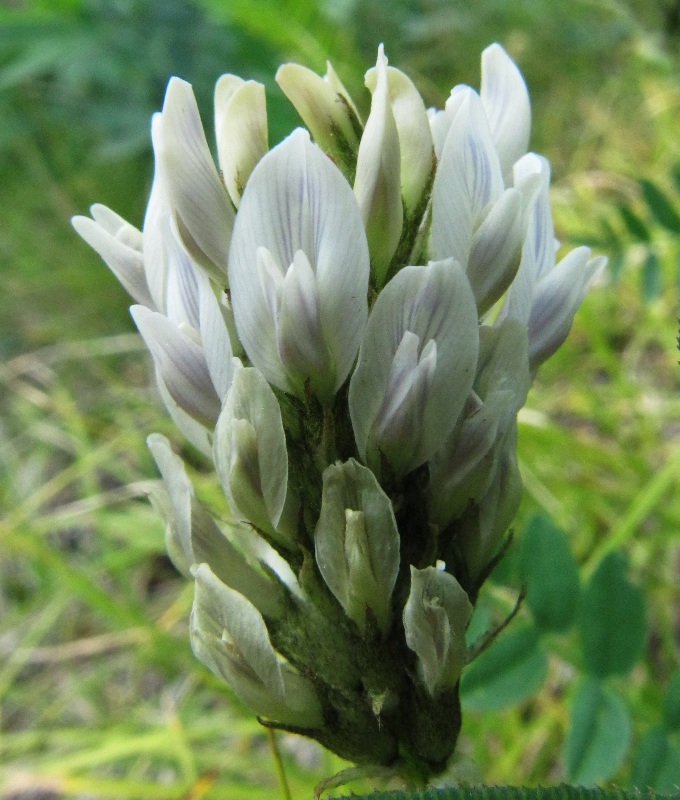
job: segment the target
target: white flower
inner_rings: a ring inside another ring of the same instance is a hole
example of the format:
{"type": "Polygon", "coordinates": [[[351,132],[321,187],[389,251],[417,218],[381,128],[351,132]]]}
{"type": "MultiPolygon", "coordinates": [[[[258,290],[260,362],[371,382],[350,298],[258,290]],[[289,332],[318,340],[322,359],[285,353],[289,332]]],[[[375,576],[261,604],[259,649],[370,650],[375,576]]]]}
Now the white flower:
{"type": "Polygon", "coordinates": [[[211,156],[191,86],[178,78],[172,78],[168,84],[162,113],[157,119],[154,140],[155,157],[161,163],[168,196],[179,235],[183,244],[192,257],[219,283],[226,284],[227,260],[229,242],[234,221],[234,211],[211,156]]]}
{"type": "Polygon", "coordinates": [[[515,181],[519,182],[536,175],[540,180],[540,192],[531,212],[518,273],[509,290],[499,315],[499,321],[508,318],[516,319],[527,326],[529,341],[529,361],[533,372],[564,342],[571,327],[574,316],[592,282],[605,266],[608,259],[602,256],[591,258],[591,250],[586,247],[575,248],[556,263],[556,252],[558,244],[555,240],[549,199],[550,165],[545,158],[532,154],[528,154],[517,162],[514,169],[515,181]]]}
{"type": "Polygon", "coordinates": [[[346,379],[356,356],[367,315],[367,298],[369,267],[368,250],[361,217],[354,196],[342,174],[300,128],[259,161],[246,187],[236,220],[229,259],[229,279],[237,332],[249,358],[271,384],[302,397],[309,390],[327,402],[346,379]]]}
{"type": "Polygon", "coordinates": [[[463,89],[456,94],[457,108],[447,135],[433,187],[432,225],[430,236],[431,255],[438,259],[453,257],[465,268],[474,292],[480,315],[490,308],[509,286],[517,271],[522,242],[525,235],[529,209],[540,184],[534,175],[528,175],[514,187],[505,189],[500,162],[480,98],[472,89],[463,89]]]}
{"type": "Polygon", "coordinates": [[[367,324],[356,368],[350,382],[349,407],[358,450],[362,458],[376,471],[383,455],[397,474],[405,474],[429,459],[453,429],[472,386],[479,343],[476,306],[469,283],[460,266],[450,259],[425,266],[405,266],[387,285],[379,295],[367,324]]]}

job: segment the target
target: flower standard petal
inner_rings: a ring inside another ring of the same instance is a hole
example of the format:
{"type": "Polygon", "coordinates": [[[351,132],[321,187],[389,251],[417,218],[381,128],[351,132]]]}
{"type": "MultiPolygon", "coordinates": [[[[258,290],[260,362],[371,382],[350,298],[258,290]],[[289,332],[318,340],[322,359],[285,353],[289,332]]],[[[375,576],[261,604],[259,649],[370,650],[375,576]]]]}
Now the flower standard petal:
{"type": "Polygon", "coordinates": [[[401,236],[403,219],[400,179],[401,163],[398,131],[389,98],[387,78],[387,62],[382,45],[380,45],[377,58],[375,87],[372,97],[371,110],[359,146],[354,191],[364,221],[370,254],[372,275],[377,288],[382,287],[401,236]]]}
{"type": "Polygon", "coordinates": [[[474,233],[482,221],[490,204],[499,198],[504,188],[501,167],[479,96],[470,88],[462,87],[458,94],[460,101],[447,136],[433,186],[432,225],[430,235],[431,256],[436,259],[454,258],[467,270],[474,233]]]}
{"type": "Polygon", "coordinates": [[[227,190],[234,205],[238,207],[244,187],[255,166],[268,150],[267,117],[264,85],[254,81],[245,81],[233,75],[223,75],[218,79],[215,89],[215,127],[218,161],[227,190]]]}
{"type": "Polygon", "coordinates": [[[250,359],[272,385],[303,396],[306,381],[319,396],[327,400],[344,382],[356,356],[367,315],[367,300],[369,265],[368,250],[361,215],[349,185],[327,156],[309,140],[307,132],[300,128],[260,160],[246,187],[236,220],[229,260],[229,277],[235,321],[239,337],[250,359]],[[294,306],[305,312],[295,320],[289,313],[294,306]],[[315,339],[301,348],[299,340],[312,335],[315,339]],[[294,353],[293,366],[285,363],[285,354],[294,353]],[[328,353],[320,372],[319,354],[328,353]],[[286,277],[291,265],[294,271],[286,287],[286,277]],[[309,364],[301,350],[310,348],[309,364]]]}
{"type": "Polygon", "coordinates": [[[500,158],[503,175],[510,179],[515,162],[526,153],[529,142],[531,122],[531,110],[527,87],[519,70],[516,65],[499,44],[495,43],[486,48],[482,55],[482,75],[480,91],[481,100],[488,119],[492,137],[500,158]]]}
{"type": "Polygon", "coordinates": [[[162,161],[167,186],[180,236],[184,245],[195,260],[218,281],[225,283],[229,242],[234,221],[234,212],[210,154],[191,85],[177,78],[171,78],[167,88],[158,136],[156,157],[162,161]]]}
{"type": "Polygon", "coordinates": [[[356,368],[350,381],[349,408],[357,446],[361,457],[372,467],[378,468],[381,452],[397,474],[404,474],[429,459],[453,429],[466,401],[473,382],[479,345],[477,311],[470,283],[459,265],[450,259],[425,266],[405,266],[387,285],[378,297],[367,324],[356,368]]]}

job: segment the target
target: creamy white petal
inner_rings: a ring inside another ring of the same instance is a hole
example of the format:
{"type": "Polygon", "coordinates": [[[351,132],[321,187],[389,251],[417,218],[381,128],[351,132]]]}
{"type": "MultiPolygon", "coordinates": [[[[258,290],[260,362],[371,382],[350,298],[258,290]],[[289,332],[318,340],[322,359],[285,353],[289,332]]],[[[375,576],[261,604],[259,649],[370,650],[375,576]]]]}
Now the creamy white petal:
{"type": "Polygon", "coordinates": [[[198,287],[197,268],[194,263],[180,243],[173,229],[170,215],[159,220],[162,239],[162,254],[166,268],[167,279],[165,315],[178,326],[184,323],[197,330],[199,326],[198,287]]]}
{"type": "Polygon", "coordinates": [[[84,216],[74,216],[71,222],[77,233],[96,251],[116,277],[124,288],[133,298],[136,302],[153,309],[155,305],[149,291],[144,270],[143,257],[139,251],[117,238],[116,234],[99,222],[84,216]]]}
{"type": "Polygon", "coordinates": [[[290,63],[281,66],[274,78],[284,93],[296,109],[317,144],[334,158],[339,167],[348,179],[354,174],[361,129],[361,125],[353,105],[348,99],[348,95],[331,69],[325,79],[303,66],[290,63]]]}
{"type": "Polygon", "coordinates": [[[147,282],[157,311],[166,312],[167,270],[162,220],[172,216],[172,204],[160,156],[162,133],[162,115],[157,113],[152,116],[151,135],[155,157],[153,181],[143,224],[143,242],[144,264],[147,282]]]}
{"type": "Polygon", "coordinates": [[[354,191],[365,225],[371,259],[371,271],[376,285],[379,289],[384,284],[388,268],[398,245],[402,230],[403,212],[400,182],[401,163],[398,131],[388,92],[387,61],[381,44],[379,48],[376,70],[375,88],[372,95],[371,110],[359,146],[354,191]]]}
{"type": "Polygon", "coordinates": [[[137,305],[130,308],[134,320],[152,355],[170,395],[181,408],[206,427],[213,428],[220,410],[220,403],[211,380],[202,348],[194,340],[184,333],[172,322],[160,313],[151,311],[145,307],[137,305]]]}
{"type": "Polygon", "coordinates": [[[245,81],[233,75],[223,75],[218,79],[215,89],[215,127],[217,146],[218,162],[227,190],[234,205],[238,207],[244,187],[255,166],[268,150],[268,139],[267,116],[264,85],[254,81],[245,81]]]}
{"type": "Polygon", "coordinates": [[[359,454],[373,467],[379,463],[379,451],[387,457],[395,471],[403,474],[415,468],[431,457],[453,429],[465,403],[473,382],[479,343],[477,312],[473,294],[468,280],[460,266],[450,259],[425,266],[405,266],[387,285],[378,297],[366,327],[357,365],[350,382],[349,408],[359,454]],[[418,359],[423,361],[423,370],[428,372],[434,360],[434,368],[425,385],[425,396],[414,398],[418,413],[411,416],[412,426],[401,426],[400,440],[389,440],[390,432],[381,429],[380,411],[389,405],[388,389],[404,388],[404,380],[397,380],[398,365],[393,364],[401,344],[400,356],[406,365],[414,336],[418,339],[418,359]]]}
{"type": "Polygon", "coordinates": [[[233,355],[228,329],[215,292],[222,289],[215,289],[207,275],[200,273],[198,277],[199,330],[205,357],[209,372],[218,397],[223,401],[231,385],[235,368],[235,363],[240,363],[233,355]]]}
{"type": "Polygon", "coordinates": [[[235,321],[239,337],[250,359],[270,383],[288,392],[302,393],[301,383],[308,379],[321,395],[331,396],[346,379],[356,356],[367,315],[369,257],[362,219],[351,189],[340,172],[320,149],[310,141],[306,131],[298,129],[263,158],[254,170],[244,193],[235,225],[229,261],[229,277],[235,321]],[[298,251],[303,252],[313,272],[318,294],[319,338],[315,343],[316,353],[326,348],[329,354],[328,368],[320,375],[317,363],[310,363],[306,375],[301,363],[296,363],[295,374],[289,374],[279,354],[278,323],[285,274],[296,259],[298,251]]]}
{"type": "Polygon", "coordinates": [[[178,230],[184,245],[195,260],[219,281],[226,281],[228,249],[234,218],[234,212],[211,156],[191,85],[177,78],[172,78],[168,84],[161,119],[156,156],[161,159],[178,230]]]}
{"type": "MultiPolygon", "coordinates": [[[[434,163],[434,152],[432,135],[423,99],[413,83],[402,71],[392,67],[387,67],[387,89],[398,134],[400,157],[400,171],[401,191],[406,214],[411,215],[422,205],[423,195],[431,180],[434,163]]],[[[372,93],[376,91],[378,78],[378,68],[373,68],[366,73],[366,84],[372,93]]]]}
{"type": "Polygon", "coordinates": [[[430,235],[430,255],[437,260],[451,257],[467,268],[474,233],[485,216],[489,203],[495,202],[500,196],[504,188],[500,164],[479,96],[471,89],[463,86],[458,93],[460,103],[447,136],[433,186],[432,225],[430,235]]]}
{"type": "Polygon", "coordinates": [[[518,68],[502,47],[497,43],[491,45],[484,50],[482,56],[482,73],[480,95],[489,123],[493,140],[500,157],[502,172],[508,181],[511,177],[513,164],[527,152],[529,142],[531,122],[531,110],[527,87],[518,68]]]}

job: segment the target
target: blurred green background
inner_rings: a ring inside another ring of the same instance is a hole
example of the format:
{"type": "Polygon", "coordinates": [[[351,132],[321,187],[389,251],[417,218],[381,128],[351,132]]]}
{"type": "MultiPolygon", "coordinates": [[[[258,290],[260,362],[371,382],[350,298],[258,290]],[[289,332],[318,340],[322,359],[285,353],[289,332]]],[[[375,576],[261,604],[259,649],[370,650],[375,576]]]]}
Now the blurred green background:
{"type": "MultiPolygon", "coordinates": [[[[369,103],[362,79],[383,40],[391,63],[410,74],[429,105],[442,106],[452,85],[463,82],[478,87],[480,51],[494,40],[502,43],[518,63],[530,88],[534,117],[531,147],[553,163],[553,195],[557,237],[568,245],[587,243],[610,256],[611,268],[581,309],[568,343],[543,369],[520,420],[520,457],[527,494],[517,527],[539,509],[565,531],[584,578],[614,548],[627,554],[631,581],[645,592],[647,631],[644,652],[630,673],[611,680],[634,720],[627,756],[612,778],[624,786],[633,779],[640,740],[661,718],[665,687],[680,662],[680,398],[675,346],[680,234],[680,3],[675,0],[517,0],[392,0],[194,0],[8,0],[0,4],[0,534],[0,789],[6,797],[259,798],[277,790],[276,772],[263,729],[191,656],[186,625],[192,595],[163,556],[163,528],[145,500],[146,481],[156,474],[143,440],[152,429],[165,432],[193,465],[197,491],[209,501],[213,489],[204,462],[184,446],[161,410],[150,377],[149,362],[126,311],[129,301],[115,279],[70,228],[69,217],[100,201],[140,226],[152,172],[148,118],[161,106],[166,82],[173,73],[192,82],[209,131],[213,82],[225,71],[266,84],[272,146],[299,122],[272,80],[278,64],[292,59],[323,73],[327,57],[365,111],[369,103]]],[[[461,742],[469,773],[492,783],[553,783],[564,779],[570,698],[582,666],[577,633],[547,639],[549,666],[541,691],[501,712],[468,712],[461,742]]],[[[343,766],[338,759],[291,737],[280,740],[293,797],[309,797],[314,783],[343,766]]],[[[514,594],[499,578],[488,590],[493,614],[511,609],[514,594]]]]}

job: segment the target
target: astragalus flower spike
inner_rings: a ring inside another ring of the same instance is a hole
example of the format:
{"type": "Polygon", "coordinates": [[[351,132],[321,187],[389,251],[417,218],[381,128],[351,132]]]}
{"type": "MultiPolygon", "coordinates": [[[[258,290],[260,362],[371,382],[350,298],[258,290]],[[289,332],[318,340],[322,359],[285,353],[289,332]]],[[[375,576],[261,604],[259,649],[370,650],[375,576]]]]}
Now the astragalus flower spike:
{"type": "Polygon", "coordinates": [[[426,109],[413,81],[388,63],[382,45],[364,80],[371,95],[355,103],[329,63],[324,78],[294,63],[281,66],[276,79],[306,124],[269,150],[264,87],[229,74],[219,78],[215,95],[215,165],[190,86],[174,77],[151,130],[157,169],[142,232],[100,204],[72,224],[96,250],[136,301],[131,313],[153,357],[160,394],[184,436],[212,461],[225,506],[209,509],[194,495],[189,476],[166,439],[154,433],[148,442],[163,478],[151,496],[166,521],[168,550],[179,571],[196,582],[190,637],[196,655],[254,709],[264,725],[308,735],[357,764],[386,769],[417,785],[446,770],[460,732],[459,680],[467,659],[465,631],[482,583],[502,546],[522,493],[516,455],[517,417],[538,368],[562,343],[588,286],[605,262],[579,247],[557,260],[549,200],[550,167],[546,159],[529,151],[529,94],[517,67],[497,43],[482,55],[482,91],[456,85],[443,110],[426,109]]]}

